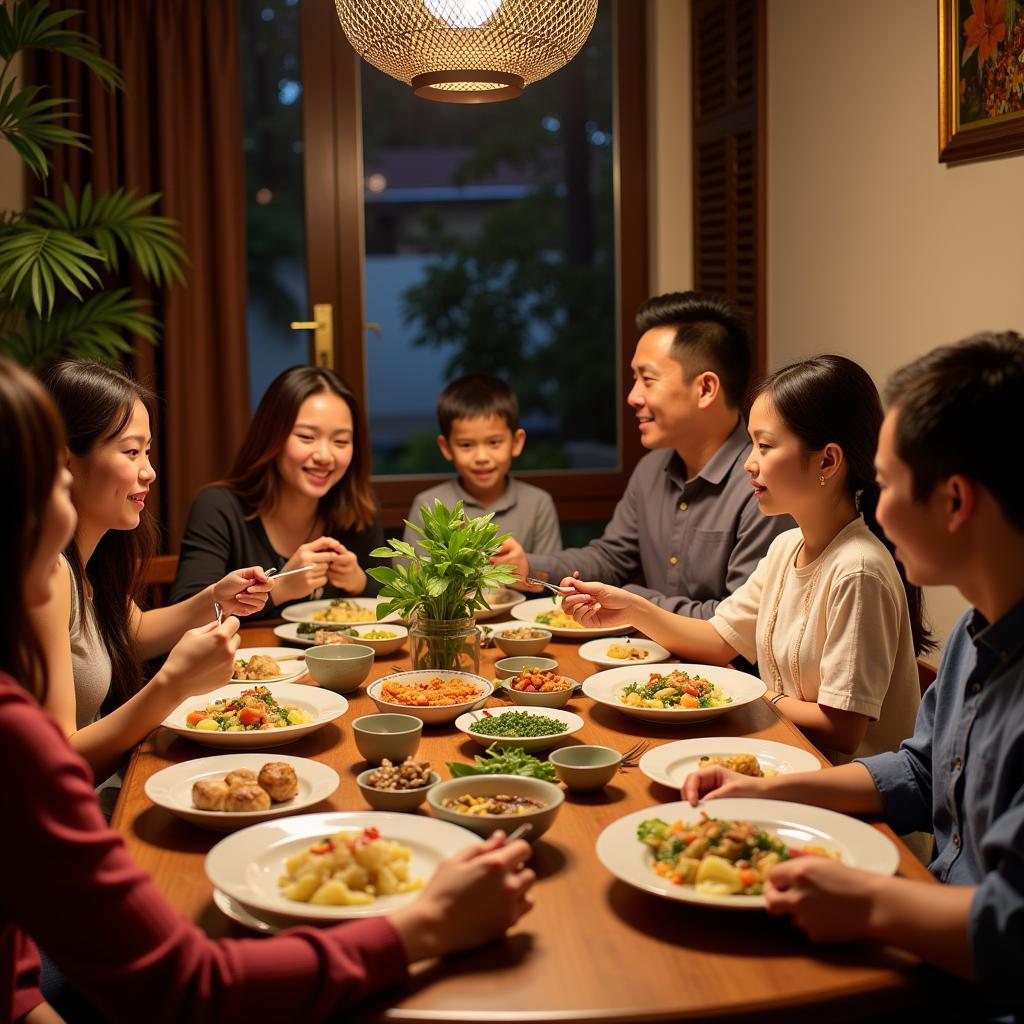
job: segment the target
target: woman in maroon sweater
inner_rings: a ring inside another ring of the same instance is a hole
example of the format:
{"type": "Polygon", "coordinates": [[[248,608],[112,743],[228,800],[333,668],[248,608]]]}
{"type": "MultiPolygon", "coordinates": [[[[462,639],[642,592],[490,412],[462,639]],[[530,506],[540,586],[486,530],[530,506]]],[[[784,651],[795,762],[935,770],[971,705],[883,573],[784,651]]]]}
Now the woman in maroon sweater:
{"type": "MultiPolygon", "coordinates": [[[[322,1020],[335,1010],[404,980],[409,962],[474,946],[499,937],[528,909],[533,872],[522,867],[530,848],[521,841],[505,846],[501,837],[473,846],[443,863],[414,904],[388,918],[370,919],[328,929],[298,928],[272,939],[213,941],[169,906],[151,880],[129,857],[119,836],[108,828],[95,801],[92,775],[36,701],[46,691],[43,661],[25,609],[47,601],[60,554],[76,525],[63,462],[63,436],[57,412],[37,381],[0,357],[0,470],[7,492],[0,506],[0,563],[8,569],[0,595],[0,813],[7,841],[0,843],[0,876],[6,879],[0,898],[0,1022],[24,1019],[33,1024],[60,1020],[38,990],[38,959],[33,940],[39,941],[73,984],[115,1021],[233,1021],[322,1020]]],[[[221,657],[226,682],[238,644],[238,619],[190,631],[189,642],[221,657]]]]}

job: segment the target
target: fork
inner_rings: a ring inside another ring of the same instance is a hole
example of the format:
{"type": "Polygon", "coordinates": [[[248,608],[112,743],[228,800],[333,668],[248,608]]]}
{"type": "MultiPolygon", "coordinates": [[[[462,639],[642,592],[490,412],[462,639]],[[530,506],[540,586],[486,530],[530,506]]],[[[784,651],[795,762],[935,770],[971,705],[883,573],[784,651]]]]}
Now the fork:
{"type": "Polygon", "coordinates": [[[649,742],[645,740],[640,740],[623,753],[623,757],[620,763],[620,768],[626,768],[636,766],[641,756],[649,746],[649,742]]]}
{"type": "Polygon", "coordinates": [[[214,600],[214,609],[217,625],[220,626],[223,621],[223,606],[218,602],[214,600]]]}

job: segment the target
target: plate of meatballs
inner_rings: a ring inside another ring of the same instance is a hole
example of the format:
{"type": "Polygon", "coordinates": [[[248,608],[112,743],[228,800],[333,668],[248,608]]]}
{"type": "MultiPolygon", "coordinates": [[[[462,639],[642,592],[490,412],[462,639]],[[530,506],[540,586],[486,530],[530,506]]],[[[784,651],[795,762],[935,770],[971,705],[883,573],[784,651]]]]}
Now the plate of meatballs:
{"type": "Polygon", "coordinates": [[[186,761],[161,770],[150,777],[145,784],[145,793],[153,803],[194,824],[216,831],[231,831],[273,818],[306,810],[334,793],[339,784],[339,777],[333,769],[319,762],[297,756],[257,754],[229,754],[186,761]]]}

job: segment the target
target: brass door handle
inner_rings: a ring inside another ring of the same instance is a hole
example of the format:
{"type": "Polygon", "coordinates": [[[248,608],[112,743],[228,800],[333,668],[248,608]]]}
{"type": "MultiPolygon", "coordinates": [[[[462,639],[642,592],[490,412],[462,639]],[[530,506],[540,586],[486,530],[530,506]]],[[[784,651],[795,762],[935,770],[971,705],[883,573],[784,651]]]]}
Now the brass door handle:
{"type": "Polygon", "coordinates": [[[314,330],[314,362],[317,366],[329,369],[334,369],[333,314],[333,308],[331,304],[315,304],[313,308],[314,321],[296,321],[289,323],[292,330],[314,330]]]}

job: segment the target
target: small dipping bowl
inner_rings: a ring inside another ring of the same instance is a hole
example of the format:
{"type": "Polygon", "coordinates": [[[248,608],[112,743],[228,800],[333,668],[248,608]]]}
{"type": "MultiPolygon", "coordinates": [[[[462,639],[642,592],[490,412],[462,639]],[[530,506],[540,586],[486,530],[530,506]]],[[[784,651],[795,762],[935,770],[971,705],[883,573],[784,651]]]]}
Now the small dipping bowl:
{"type": "Polygon", "coordinates": [[[357,689],[369,673],[374,659],[374,650],[369,646],[358,644],[347,644],[343,645],[320,645],[309,648],[304,656],[309,675],[323,687],[339,692],[347,692],[357,689]]]}
{"type": "Polygon", "coordinates": [[[505,680],[498,689],[499,694],[506,697],[514,704],[529,706],[556,708],[564,708],[573,696],[576,681],[568,677],[561,677],[569,685],[564,689],[546,692],[527,692],[514,689],[511,685],[515,678],[514,676],[505,680]]]}
{"type": "Polygon", "coordinates": [[[422,786],[411,789],[387,790],[375,788],[368,784],[368,777],[378,769],[372,768],[361,772],[357,778],[357,783],[364,798],[371,807],[379,810],[401,812],[411,812],[420,806],[429,790],[440,782],[440,774],[431,771],[428,783],[422,786]]]}
{"type": "Polygon", "coordinates": [[[517,675],[525,669],[537,668],[543,671],[556,671],[558,666],[556,659],[534,656],[518,656],[516,657],[507,657],[496,661],[494,667],[496,678],[500,680],[509,679],[517,675]]]}
{"type": "Polygon", "coordinates": [[[607,785],[617,772],[623,756],[619,751],[601,745],[577,745],[558,749],[549,754],[548,759],[555,767],[556,773],[568,789],[579,792],[596,791],[607,785]]]}
{"type": "Polygon", "coordinates": [[[497,646],[508,656],[538,656],[545,649],[552,639],[551,631],[538,626],[534,626],[527,623],[517,622],[516,625],[492,628],[492,636],[497,646]],[[510,637],[507,633],[522,629],[529,629],[542,635],[537,637],[518,639],[510,637]]]}
{"type": "Polygon", "coordinates": [[[415,755],[419,745],[423,728],[423,720],[411,715],[384,713],[363,716],[353,720],[352,727],[357,748],[366,761],[378,766],[386,757],[394,764],[399,764],[407,758],[415,755]]]}

